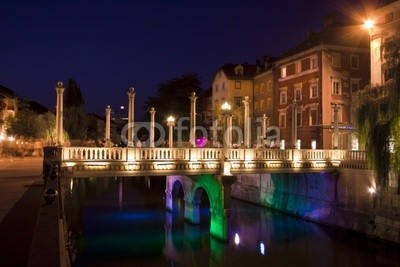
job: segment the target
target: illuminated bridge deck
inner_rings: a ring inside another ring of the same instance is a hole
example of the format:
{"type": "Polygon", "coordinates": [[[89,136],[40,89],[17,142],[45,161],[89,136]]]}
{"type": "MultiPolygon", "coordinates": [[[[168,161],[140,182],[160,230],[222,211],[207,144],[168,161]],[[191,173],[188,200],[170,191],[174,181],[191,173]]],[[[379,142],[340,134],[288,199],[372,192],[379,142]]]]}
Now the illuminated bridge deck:
{"type": "Polygon", "coordinates": [[[208,174],[218,174],[231,175],[249,173],[280,173],[333,171],[338,168],[368,169],[364,151],[291,149],[282,150],[276,149],[241,149],[207,148],[121,148],[117,147],[109,148],[87,147],[63,147],[58,149],[58,156],[61,160],[62,166],[66,168],[70,174],[75,177],[146,176],[183,175],[208,174]]]}

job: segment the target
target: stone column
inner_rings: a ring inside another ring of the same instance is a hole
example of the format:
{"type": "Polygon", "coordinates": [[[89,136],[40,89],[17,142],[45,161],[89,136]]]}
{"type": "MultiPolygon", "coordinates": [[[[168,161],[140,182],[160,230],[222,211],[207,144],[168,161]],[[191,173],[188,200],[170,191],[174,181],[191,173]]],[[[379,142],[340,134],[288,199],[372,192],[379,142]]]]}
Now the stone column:
{"type": "Polygon", "coordinates": [[[263,114],[262,121],[262,141],[263,139],[262,144],[264,148],[266,144],[267,133],[266,135],[267,127],[267,118],[269,118],[265,115],[267,114],[263,114]]]}
{"type": "Polygon", "coordinates": [[[249,97],[247,96],[245,96],[243,101],[242,101],[244,104],[244,144],[245,148],[247,148],[251,147],[251,142],[250,137],[251,137],[250,129],[250,125],[249,106],[249,97]]]}
{"type": "Polygon", "coordinates": [[[64,89],[63,84],[60,80],[55,88],[57,93],[57,97],[56,116],[56,146],[60,146],[62,145],[63,137],[63,95],[64,89]]]}
{"type": "Polygon", "coordinates": [[[111,109],[109,105],[108,104],[105,110],[106,114],[106,124],[105,131],[106,147],[110,147],[111,143],[110,132],[111,114],[111,109]]]}
{"type": "Polygon", "coordinates": [[[226,144],[228,148],[232,148],[232,126],[233,116],[229,114],[226,119],[227,119],[227,123],[226,136],[227,134],[226,140],[226,144]]]}
{"type": "Polygon", "coordinates": [[[149,147],[154,148],[154,136],[155,120],[155,115],[156,111],[153,106],[149,111],[151,116],[150,129],[150,143],[149,147]]]}
{"type": "Polygon", "coordinates": [[[127,93],[129,98],[128,113],[128,139],[127,137],[128,143],[128,147],[133,147],[134,145],[133,139],[134,133],[134,98],[136,93],[135,92],[133,87],[130,87],[128,92],[127,93]]]}
{"type": "Polygon", "coordinates": [[[190,140],[189,140],[192,147],[195,147],[196,129],[196,101],[198,97],[197,97],[195,92],[192,92],[190,97],[189,98],[191,101],[190,121],[190,140]]]}
{"type": "Polygon", "coordinates": [[[333,142],[333,147],[334,149],[338,149],[339,130],[338,123],[338,112],[340,108],[338,104],[334,103],[332,107],[333,108],[334,116],[334,125],[333,142]]]}

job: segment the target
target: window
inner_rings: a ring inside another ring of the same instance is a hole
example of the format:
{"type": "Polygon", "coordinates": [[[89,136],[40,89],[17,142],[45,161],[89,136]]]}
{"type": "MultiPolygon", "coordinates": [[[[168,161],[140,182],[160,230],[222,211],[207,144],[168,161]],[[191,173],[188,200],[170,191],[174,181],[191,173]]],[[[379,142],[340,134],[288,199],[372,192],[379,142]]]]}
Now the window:
{"type": "Polygon", "coordinates": [[[301,62],[295,62],[295,72],[296,74],[301,72],[302,71],[301,68],[301,62]]]}
{"type": "Polygon", "coordinates": [[[261,85],[261,92],[259,93],[264,94],[265,94],[265,85],[263,82],[261,85]]]}
{"type": "Polygon", "coordinates": [[[218,85],[219,84],[215,85],[215,92],[218,93],[218,85]]]}
{"type": "Polygon", "coordinates": [[[219,100],[215,100],[214,102],[214,106],[217,107],[219,106],[219,100]]]}
{"type": "Polygon", "coordinates": [[[352,94],[356,93],[359,89],[359,80],[357,79],[358,80],[354,79],[351,79],[351,85],[350,83],[351,88],[351,92],[352,94]]]}
{"type": "Polygon", "coordinates": [[[287,66],[281,68],[281,78],[283,78],[287,76],[287,71],[286,67],[287,66]]]}
{"type": "Polygon", "coordinates": [[[280,104],[286,104],[287,102],[287,91],[281,91],[280,94],[280,104]]]}
{"type": "Polygon", "coordinates": [[[359,56],[357,55],[351,55],[350,58],[350,68],[353,69],[359,69],[359,56]]]}
{"type": "Polygon", "coordinates": [[[223,82],[222,85],[222,91],[226,90],[225,89],[225,82],[223,82]]]}
{"type": "Polygon", "coordinates": [[[255,101],[255,110],[258,110],[259,108],[259,101],[255,101]]]}
{"type": "MultiPolygon", "coordinates": [[[[339,107],[337,112],[338,118],[338,122],[341,123],[342,121],[342,109],[339,105],[338,107],[339,107]]],[[[332,125],[335,121],[335,113],[333,107],[332,110],[332,125]]]]}
{"type": "Polygon", "coordinates": [[[279,116],[279,127],[286,127],[286,114],[284,113],[280,113],[279,116]]]}
{"type": "Polygon", "coordinates": [[[241,81],[235,81],[235,89],[241,89],[241,81]]]}
{"type": "Polygon", "coordinates": [[[335,95],[340,95],[342,94],[341,90],[342,91],[341,85],[341,81],[337,79],[333,79],[332,82],[332,94],[335,95]]]}
{"type": "Polygon", "coordinates": [[[272,82],[271,81],[267,81],[267,92],[269,92],[272,88],[272,82]]]}
{"type": "Polygon", "coordinates": [[[297,126],[301,126],[302,124],[302,113],[301,111],[297,111],[296,114],[296,120],[297,126]]]}
{"type": "Polygon", "coordinates": [[[272,106],[272,102],[271,98],[267,98],[266,101],[266,108],[270,109],[272,106]]]}
{"type": "Polygon", "coordinates": [[[259,87],[257,84],[255,87],[255,95],[258,96],[259,94],[259,87]]]}
{"type": "Polygon", "coordinates": [[[262,100],[260,102],[260,109],[263,110],[264,110],[264,102],[266,101],[262,100]]]}
{"type": "Polygon", "coordinates": [[[315,125],[317,125],[317,110],[316,108],[312,108],[311,110],[310,108],[309,120],[309,124],[310,126],[315,125]]]}
{"type": "Polygon", "coordinates": [[[310,87],[310,98],[318,98],[318,86],[315,82],[315,84],[311,84],[310,87]]]}
{"type": "Polygon", "coordinates": [[[332,53],[332,67],[341,67],[341,57],[340,53],[332,53]]]}
{"type": "Polygon", "coordinates": [[[302,92],[301,88],[295,88],[294,95],[294,100],[299,101],[303,100],[302,99],[302,92]]]}
{"type": "Polygon", "coordinates": [[[318,61],[316,55],[315,57],[311,57],[310,61],[311,59],[311,69],[315,69],[318,68],[318,61]]]}
{"type": "Polygon", "coordinates": [[[242,105],[242,97],[236,97],[235,96],[234,101],[236,107],[241,107],[242,105]]]}

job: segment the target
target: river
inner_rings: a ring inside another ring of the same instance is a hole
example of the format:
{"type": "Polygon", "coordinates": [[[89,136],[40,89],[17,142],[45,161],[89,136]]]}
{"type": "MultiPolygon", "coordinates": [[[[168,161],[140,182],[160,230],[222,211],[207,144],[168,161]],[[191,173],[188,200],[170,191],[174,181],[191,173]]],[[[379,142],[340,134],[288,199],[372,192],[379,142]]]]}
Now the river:
{"type": "Polygon", "coordinates": [[[165,177],[134,177],[130,178],[73,178],[66,193],[64,208],[67,224],[71,266],[250,266],[396,266],[400,266],[400,248],[389,244],[371,240],[357,234],[321,225],[252,204],[233,199],[231,205],[231,215],[229,219],[229,242],[221,242],[209,236],[209,213],[207,196],[203,196],[201,207],[201,225],[187,224],[183,219],[183,200],[180,201],[180,212],[173,214],[165,210],[165,177]]]}

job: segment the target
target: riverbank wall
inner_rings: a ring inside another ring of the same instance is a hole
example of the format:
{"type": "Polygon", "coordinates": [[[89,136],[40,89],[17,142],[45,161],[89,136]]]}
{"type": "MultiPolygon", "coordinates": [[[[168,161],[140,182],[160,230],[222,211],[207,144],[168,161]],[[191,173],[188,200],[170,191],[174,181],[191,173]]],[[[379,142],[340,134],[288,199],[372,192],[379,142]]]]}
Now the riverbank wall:
{"type": "Polygon", "coordinates": [[[336,172],[308,173],[255,174],[249,174],[237,175],[237,180],[232,186],[232,197],[277,210],[302,218],[327,225],[361,233],[370,238],[379,239],[400,245],[400,200],[398,176],[392,174],[390,179],[389,188],[384,191],[379,190],[373,191],[376,187],[373,171],[368,169],[338,168],[336,172]]]}

